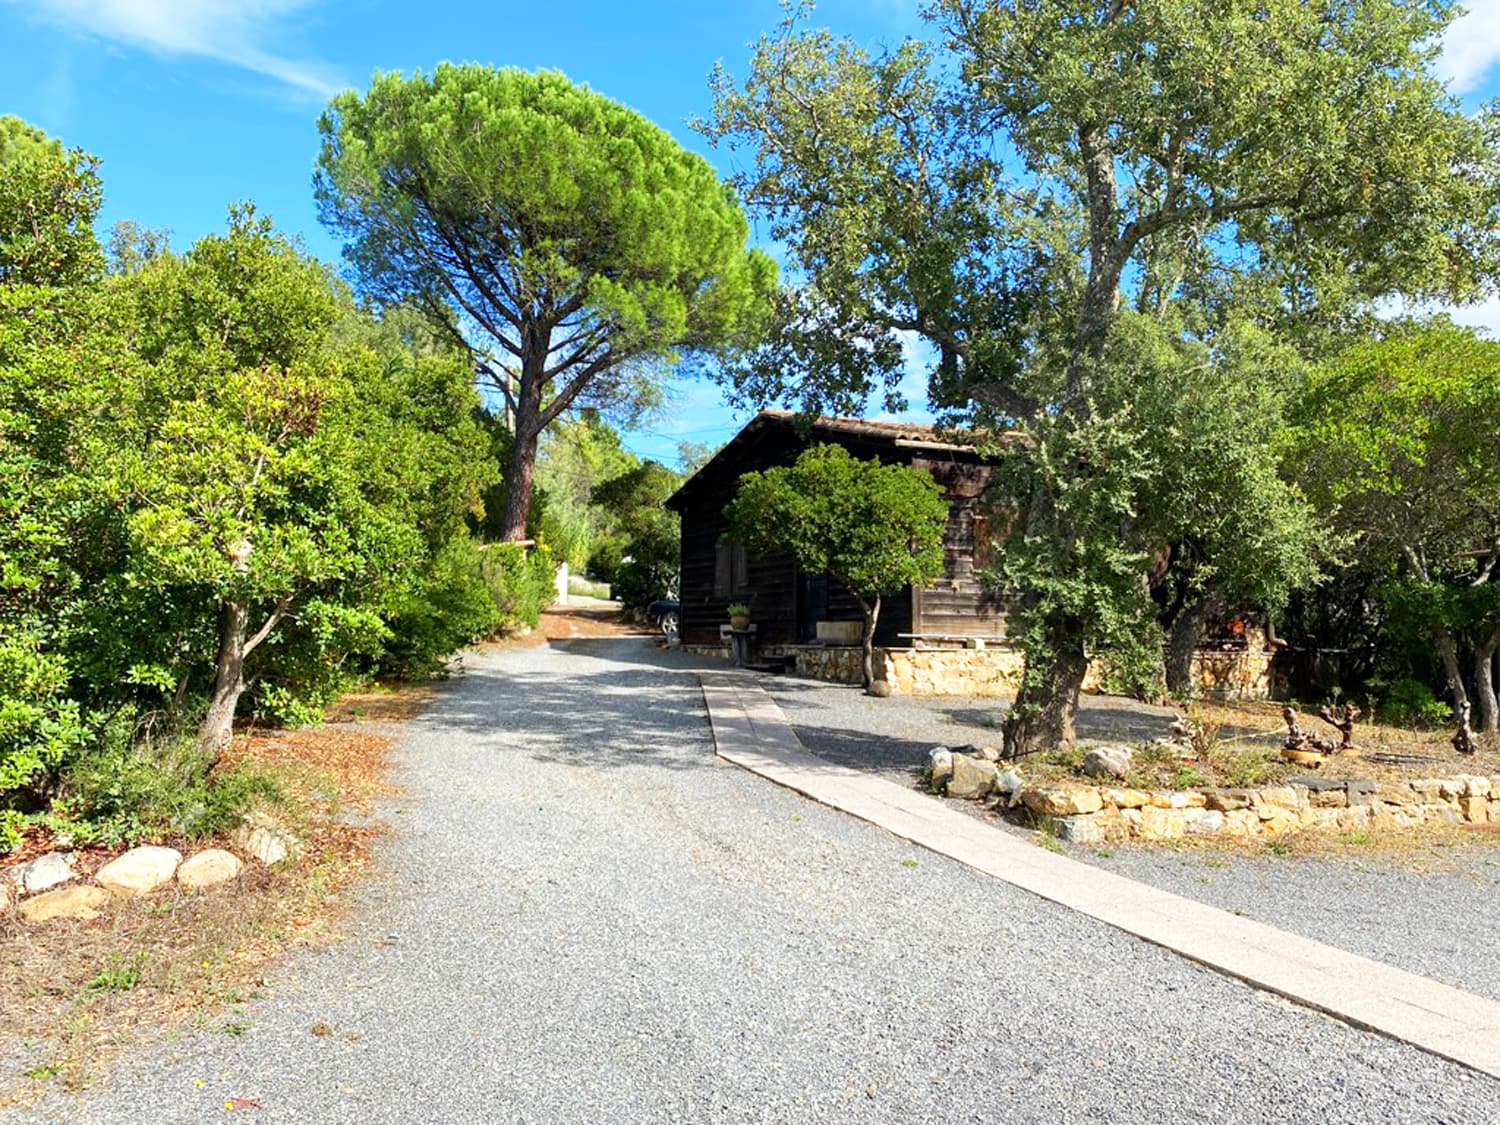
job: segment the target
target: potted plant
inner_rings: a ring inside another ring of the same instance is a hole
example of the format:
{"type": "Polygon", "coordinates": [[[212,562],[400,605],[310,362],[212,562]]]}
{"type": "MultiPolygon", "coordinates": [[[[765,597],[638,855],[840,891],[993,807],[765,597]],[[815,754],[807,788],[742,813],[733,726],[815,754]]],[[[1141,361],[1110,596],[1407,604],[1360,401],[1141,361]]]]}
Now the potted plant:
{"type": "Polygon", "coordinates": [[[727,608],[731,626],[735,631],[743,631],[749,628],[750,622],[750,606],[743,603],[734,603],[727,608]]]}

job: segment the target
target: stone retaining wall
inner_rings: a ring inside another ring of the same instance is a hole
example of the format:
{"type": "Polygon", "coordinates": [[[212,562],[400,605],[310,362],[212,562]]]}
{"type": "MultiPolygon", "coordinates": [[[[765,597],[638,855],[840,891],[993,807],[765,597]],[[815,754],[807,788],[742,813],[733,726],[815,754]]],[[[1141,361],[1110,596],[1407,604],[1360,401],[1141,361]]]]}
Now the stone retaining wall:
{"type": "Polygon", "coordinates": [[[1152,790],[1070,784],[1025,786],[1014,796],[1036,815],[1049,818],[1060,839],[1089,843],[1132,839],[1149,840],[1218,836],[1233,838],[1269,837],[1310,829],[1355,831],[1430,824],[1500,824],[1500,777],[1466,776],[1393,782],[1305,778],[1283,786],[1254,789],[1152,790]]]}
{"type": "MultiPolygon", "coordinates": [[[[1008,646],[968,649],[874,649],[876,677],[890,685],[892,695],[1000,697],[1014,696],[1025,664],[1021,652],[1008,646]]],[[[1193,670],[1200,696],[1222,699],[1264,699],[1270,696],[1272,653],[1245,650],[1223,651],[1202,650],[1193,657],[1193,670]]],[[[856,684],[862,681],[861,650],[846,646],[764,646],[757,649],[759,658],[790,658],[796,674],[830,682],[856,684]]],[[[1103,669],[1092,661],[1085,676],[1084,691],[1100,691],[1103,669]]],[[[694,650],[723,655],[725,650],[711,646],[696,646],[694,650]]]]}

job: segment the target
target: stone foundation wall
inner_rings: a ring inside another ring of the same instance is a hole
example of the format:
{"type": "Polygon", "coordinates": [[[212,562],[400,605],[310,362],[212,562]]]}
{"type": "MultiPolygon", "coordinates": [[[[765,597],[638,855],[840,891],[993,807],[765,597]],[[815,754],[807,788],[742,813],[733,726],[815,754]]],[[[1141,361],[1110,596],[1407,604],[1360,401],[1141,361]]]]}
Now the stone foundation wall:
{"type": "Polygon", "coordinates": [[[1108,786],[1064,785],[1025,786],[1016,795],[1020,803],[1037,815],[1050,818],[1059,838],[1084,843],[1219,836],[1234,838],[1270,837],[1310,829],[1355,831],[1438,824],[1500,824],[1500,777],[1466,776],[1393,782],[1298,779],[1284,786],[1255,789],[1141,790],[1108,786]]]}
{"type": "Polygon", "coordinates": [[[1266,699],[1271,696],[1273,651],[1244,649],[1223,651],[1200,650],[1193,655],[1192,670],[1198,696],[1222,700],[1266,699]]]}
{"type": "Polygon", "coordinates": [[[1024,664],[1023,656],[1018,650],[1006,647],[979,649],[890,650],[884,653],[884,678],[895,695],[928,696],[966,696],[989,697],[1014,695],[1019,686],[1024,664]]]}
{"type": "MultiPolygon", "coordinates": [[[[1019,685],[1024,663],[1022,653],[1011,647],[989,647],[980,649],[875,649],[876,675],[890,685],[894,695],[1003,697],[1013,696],[1019,685]]],[[[1270,697],[1272,653],[1257,651],[1203,651],[1193,657],[1193,670],[1200,696],[1218,699],[1262,699],[1270,697]]],[[[795,656],[797,674],[839,683],[861,683],[860,650],[841,647],[789,647],[779,654],[795,656]]],[[[1098,662],[1090,662],[1083,687],[1089,691],[1099,691],[1103,674],[1098,662]]]]}
{"type": "MultiPolygon", "coordinates": [[[[893,695],[1011,697],[1018,688],[1024,665],[1023,655],[1013,647],[1001,646],[969,649],[874,649],[876,677],[890,685],[893,695]]],[[[1220,699],[1262,699],[1270,697],[1272,654],[1267,652],[1202,650],[1193,657],[1193,671],[1202,696],[1220,699]]],[[[835,683],[858,684],[862,682],[861,649],[849,646],[767,645],[755,649],[756,659],[788,658],[794,661],[794,674],[835,683]]],[[[1090,662],[1083,686],[1086,691],[1099,691],[1103,674],[1098,662],[1090,662]]],[[[683,646],[686,652],[721,657],[728,655],[725,646],[683,646]]]]}

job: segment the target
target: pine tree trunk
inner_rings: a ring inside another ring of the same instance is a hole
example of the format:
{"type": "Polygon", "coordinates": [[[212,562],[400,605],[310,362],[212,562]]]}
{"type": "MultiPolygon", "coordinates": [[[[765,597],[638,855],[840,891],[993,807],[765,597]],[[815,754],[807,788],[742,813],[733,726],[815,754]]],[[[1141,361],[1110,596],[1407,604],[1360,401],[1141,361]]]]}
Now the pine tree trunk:
{"type": "Polygon", "coordinates": [[[505,473],[506,497],[502,520],[501,539],[506,542],[525,540],[538,444],[538,435],[534,432],[526,433],[518,415],[518,428],[513,441],[509,465],[505,473]]]}
{"type": "Polygon", "coordinates": [[[524,541],[532,497],[532,487],[540,434],[547,423],[547,412],[544,408],[543,395],[549,336],[531,325],[523,333],[523,346],[527,353],[522,359],[519,377],[515,390],[513,439],[508,468],[504,475],[506,499],[502,520],[501,539],[507,542],[524,541]]]}
{"type": "Polygon", "coordinates": [[[214,762],[232,740],[234,715],[244,687],[244,667],[248,614],[248,607],[244,602],[228,601],[221,604],[219,616],[219,646],[210,706],[200,726],[197,742],[200,749],[211,754],[214,762]]]}
{"type": "Polygon", "coordinates": [[[1500,702],[1497,697],[1494,681],[1494,669],[1496,649],[1500,644],[1500,634],[1493,633],[1476,647],[1474,658],[1475,701],[1477,705],[1480,732],[1493,733],[1500,729],[1500,702]]]}
{"type": "Polygon", "coordinates": [[[1049,750],[1071,747],[1076,741],[1074,724],[1081,688],[1087,669],[1087,656],[1084,646],[1084,622],[1079,618],[1058,612],[1045,621],[1043,644],[1027,651],[1021,689],[1004,722],[1005,755],[1011,759],[1049,750]]]}

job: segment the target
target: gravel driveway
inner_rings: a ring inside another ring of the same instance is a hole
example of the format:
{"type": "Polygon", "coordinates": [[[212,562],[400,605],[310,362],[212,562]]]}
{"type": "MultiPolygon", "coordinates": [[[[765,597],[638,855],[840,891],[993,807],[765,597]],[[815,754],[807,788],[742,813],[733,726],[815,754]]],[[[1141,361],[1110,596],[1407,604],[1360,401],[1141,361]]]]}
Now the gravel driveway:
{"type": "Polygon", "coordinates": [[[80,1100],[46,1105],[38,1120],[198,1123],[228,1117],[280,1122],[1004,1121],[1493,1122],[1500,1083],[1273,999],[715,761],[696,683],[684,662],[632,639],[577,641],[477,657],[424,717],[408,725],[400,753],[407,790],[384,854],[390,876],[369,886],[346,944],[285,963],[269,997],[246,1006],[243,1036],[203,1031],[137,1056],[110,1085],[80,1100]],[[258,1099],[254,1112],[224,1111],[230,1097],[258,1099]]]}
{"type": "MultiPolygon", "coordinates": [[[[1249,855],[1235,849],[1200,846],[1182,850],[1162,845],[1068,846],[1070,855],[1126,876],[1460,987],[1500,999],[1495,941],[1500,932],[1500,849],[1489,839],[1447,854],[1386,854],[1375,846],[1368,856],[1324,859],[1249,855]]],[[[859,689],[792,678],[768,677],[763,680],[809,750],[821,756],[912,785],[933,745],[998,744],[1003,700],[867,696],[859,689]]],[[[1082,698],[1078,726],[1082,739],[1136,741],[1159,733],[1171,711],[1128,700],[1088,694],[1082,698]]],[[[989,818],[998,831],[1021,831],[989,818]]],[[[978,814],[979,805],[965,802],[956,806],[978,814]]]]}

